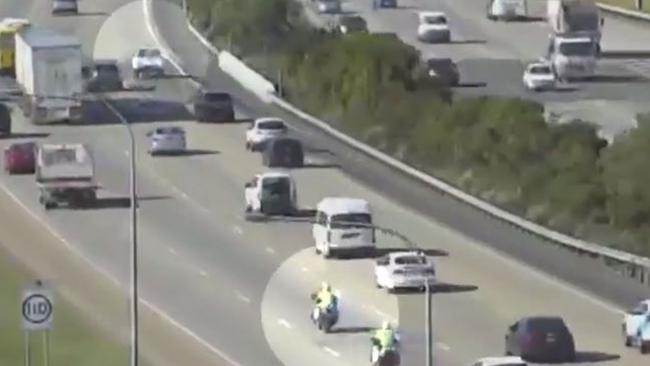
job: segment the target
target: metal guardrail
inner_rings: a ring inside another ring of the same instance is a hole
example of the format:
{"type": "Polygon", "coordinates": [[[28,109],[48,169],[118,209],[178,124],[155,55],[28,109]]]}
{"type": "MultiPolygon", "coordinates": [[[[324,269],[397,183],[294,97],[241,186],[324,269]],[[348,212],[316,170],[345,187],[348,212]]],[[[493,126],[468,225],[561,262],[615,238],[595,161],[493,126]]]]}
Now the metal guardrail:
{"type": "Polygon", "coordinates": [[[650,21],[650,14],[635,10],[631,10],[616,6],[609,5],[605,4],[597,3],[598,8],[608,13],[613,13],[611,14],[619,15],[634,19],[646,21],[650,21]]]}
{"type": "MultiPolygon", "coordinates": [[[[451,185],[414,168],[392,157],[335,129],[331,125],[312,116],[302,111],[276,95],[269,96],[270,102],[280,107],[317,127],[333,137],[370,156],[416,179],[477,209],[527,232],[563,246],[571,250],[599,257],[608,262],[616,262],[625,266],[626,275],[634,278],[640,282],[650,285],[650,259],[575,238],[563,234],[522,218],[466,193],[451,185]]],[[[191,23],[188,18],[187,25],[191,33],[216,56],[226,51],[217,51],[191,23]]],[[[615,7],[599,5],[605,11],[620,12],[619,9],[606,9],[615,7]]],[[[239,81],[236,74],[230,76],[239,81]]],[[[650,21],[650,15],[646,18],[650,21]]],[[[251,72],[256,72],[250,68],[251,72]]]]}

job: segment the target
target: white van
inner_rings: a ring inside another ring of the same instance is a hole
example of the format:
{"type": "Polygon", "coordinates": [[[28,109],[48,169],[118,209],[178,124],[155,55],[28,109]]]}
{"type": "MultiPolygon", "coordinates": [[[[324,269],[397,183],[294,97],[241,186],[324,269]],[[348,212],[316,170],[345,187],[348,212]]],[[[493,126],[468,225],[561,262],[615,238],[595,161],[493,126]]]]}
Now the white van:
{"type": "Polygon", "coordinates": [[[510,21],[526,19],[528,15],[527,0],[490,0],[488,3],[487,14],[487,18],[491,20],[497,20],[510,21]]]}
{"type": "Polygon", "coordinates": [[[372,227],[372,216],[369,203],[362,199],[338,197],[329,197],[324,199],[317,205],[316,220],[312,230],[315,243],[316,252],[327,258],[343,253],[360,252],[369,252],[375,249],[375,231],[372,227]]]}

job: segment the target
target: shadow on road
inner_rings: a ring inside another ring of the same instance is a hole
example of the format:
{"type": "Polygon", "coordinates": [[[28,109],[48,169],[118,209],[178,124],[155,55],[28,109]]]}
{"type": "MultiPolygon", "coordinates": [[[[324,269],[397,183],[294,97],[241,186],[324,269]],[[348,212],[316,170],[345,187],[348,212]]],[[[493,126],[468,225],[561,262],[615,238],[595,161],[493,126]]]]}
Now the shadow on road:
{"type": "Polygon", "coordinates": [[[605,352],[591,351],[577,351],[576,354],[576,358],[574,363],[591,363],[611,361],[621,359],[620,355],[604,353],[605,352]]]}
{"type": "Polygon", "coordinates": [[[484,82],[461,82],[454,86],[454,88],[477,88],[486,87],[488,83],[484,82]]]}
{"type": "Polygon", "coordinates": [[[351,326],[347,327],[336,327],[331,329],[330,332],[336,334],[336,333],[343,334],[363,333],[367,333],[372,331],[375,328],[364,326],[351,326]]]}
{"type": "MultiPolygon", "coordinates": [[[[165,121],[184,121],[195,120],[183,103],[165,100],[133,98],[117,98],[115,99],[110,99],[110,103],[131,123],[141,123],[165,121]]],[[[107,107],[103,102],[95,100],[87,100],[84,106],[84,117],[85,125],[119,124],[121,122],[112,110],[107,107]]]]}
{"type": "Polygon", "coordinates": [[[649,80],[641,76],[635,75],[597,75],[588,79],[588,82],[597,83],[627,83],[646,82],[649,80]]]}
{"type": "Polygon", "coordinates": [[[12,139],[33,138],[46,138],[50,136],[50,134],[49,133],[39,132],[12,132],[11,134],[4,136],[0,137],[1,140],[1,138],[12,139]]]}
{"type": "MultiPolygon", "coordinates": [[[[87,207],[83,208],[89,210],[102,209],[127,208],[131,206],[131,201],[129,197],[107,197],[103,198],[98,198],[93,206],[87,207]]],[[[173,197],[167,196],[142,196],[137,198],[138,202],[163,200],[170,199],[173,197]]]]}
{"type": "Polygon", "coordinates": [[[601,51],[601,58],[606,59],[637,59],[650,58],[650,51],[628,50],[622,50],[618,51],[601,51]]]}
{"type": "Polygon", "coordinates": [[[305,163],[302,168],[305,169],[323,169],[336,168],[340,168],[340,165],[335,163],[305,163]]]}
{"type": "Polygon", "coordinates": [[[474,285],[460,284],[454,284],[441,282],[437,282],[432,288],[432,293],[453,293],[470,292],[478,290],[478,286],[474,285]]]}
{"type": "Polygon", "coordinates": [[[188,156],[192,156],[211,155],[220,154],[219,150],[196,149],[188,149],[184,151],[164,153],[159,152],[152,155],[156,157],[169,157],[188,156]]]}
{"type": "MultiPolygon", "coordinates": [[[[384,256],[390,253],[401,252],[411,251],[412,249],[401,247],[391,247],[389,248],[376,248],[372,256],[374,258],[379,258],[384,256]]],[[[445,251],[437,249],[425,249],[421,251],[426,255],[433,257],[444,257],[449,256],[449,253],[445,251]]]]}
{"type": "Polygon", "coordinates": [[[486,44],[487,42],[487,40],[476,40],[471,39],[467,40],[452,40],[448,43],[451,44],[486,44]]]}

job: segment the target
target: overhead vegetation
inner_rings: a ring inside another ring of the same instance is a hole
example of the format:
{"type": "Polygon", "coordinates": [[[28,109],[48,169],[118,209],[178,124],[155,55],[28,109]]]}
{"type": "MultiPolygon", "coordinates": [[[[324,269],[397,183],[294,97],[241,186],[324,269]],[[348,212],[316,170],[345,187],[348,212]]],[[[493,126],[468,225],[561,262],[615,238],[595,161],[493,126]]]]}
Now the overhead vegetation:
{"type": "Polygon", "coordinates": [[[609,145],[600,138],[591,124],[580,120],[558,125],[545,123],[542,105],[525,100],[490,97],[470,98],[455,98],[451,90],[432,79],[423,72],[418,51],[391,34],[373,34],[357,33],[344,36],[313,27],[306,21],[299,3],[294,0],[188,0],[192,21],[220,48],[229,50],[278,83],[281,74],[283,95],[293,103],[331,123],[340,129],[414,166],[508,210],[560,231],[619,248],[650,256],[650,184],[650,169],[646,168],[646,160],[650,153],[650,117],[640,117],[640,127],[609,145]]]}

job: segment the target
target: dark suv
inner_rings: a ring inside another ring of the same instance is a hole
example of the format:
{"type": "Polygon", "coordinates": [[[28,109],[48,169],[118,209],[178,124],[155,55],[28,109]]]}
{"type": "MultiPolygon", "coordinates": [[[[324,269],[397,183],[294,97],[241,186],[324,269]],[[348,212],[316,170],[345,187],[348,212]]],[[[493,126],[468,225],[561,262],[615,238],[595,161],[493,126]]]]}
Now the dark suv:
{"type": "Polygon", "coordinates": [[[5,136],[7,136],[11,134],[11,112],[9,108],[5,104],[1,103],[0,104],[0,135],[5,136]]]}
{"type": "Polygon", "coordinates": [[[123,90],[124,86],[117,61],[113,60],[96,60],[92,66],[84,67],[82,71],[83,75],[86,80],[86,90],[89,92],[110,92],[123,90]]]}
{"type": "Polygon", "coordinates": [[[430,77],[435,78],[439,80],[445,84],[451,86],[457,86],[459,83],[460,77],[457,65],[449,58],[434,58],[426,60],[426,71],[430,77]]]}
{"type": "Polygon", "coordinates": [[[574,361],[576,356],[574,340],[572,334],[561,317],[527,317],[520,320],[509,327],[505,339],[505,349],[507,355],[517,355],[530,362],[570,362],[574,361]]]}
{"type": "Polygon", "coordinates": [[[196,96],[194,100],[194,110],[195,118],[200,122],[232,122],[235,118],[235,113],[232,98],[229,93],[214,91],[200,91],[196,96]]]}

